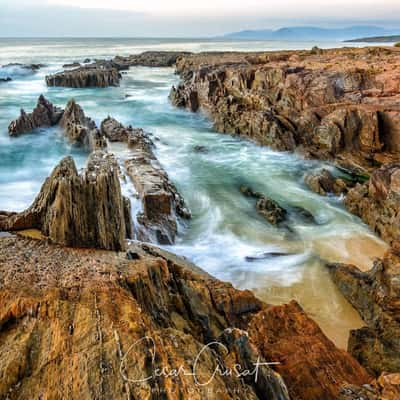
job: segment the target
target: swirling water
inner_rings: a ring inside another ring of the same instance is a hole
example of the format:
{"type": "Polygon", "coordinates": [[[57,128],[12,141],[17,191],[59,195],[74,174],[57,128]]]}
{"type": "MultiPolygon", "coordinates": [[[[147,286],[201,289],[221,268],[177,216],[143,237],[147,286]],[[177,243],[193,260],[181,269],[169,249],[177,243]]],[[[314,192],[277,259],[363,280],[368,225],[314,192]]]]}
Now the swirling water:
{"type": "MultiPolygon", "coordinates": [[[[168,101],[169,88],[179,80],[172,69],[134,67],[124,74],[120,88],[82,89],[46,88],[44,81],[44,75],[61,69],[63,63],[82,60],[87,57],[111,57],[117,54],[129,54],[151,49],[208,50],[267,50],[271,48],[309,48],[316,43],[291,43],[198,41],[132,40],[125,39],[5,40],[0,41],[0,64],[11,62],[43,62],[47,66],[33,74],[12,66],[1,73],[11,75],[13,81],[0,84],[0,210],[22,210],[31,203],[45,178],[62,157],[68,154],[73,155],[79,167],[84,166],[87,156],[83,150],[72,146],[66,141],[59,128],[44,129],[15,138],[8,138],[7,127],[9,122],[17,116],[21,107],[30,110],[35,106],[38,95],[42,93],[57,105],[64,106],[72,96],[98,124],[109,114],[124,123],[143,128],[153,134],[158,158],[185,198],[193,214],[193,219],[180,229],[179,241],[168,249],[187,257],[218,278],[232,282],[236,287],[250,289],[265,301],[278,304],[295,298],[339,346],[345,347],[349,329],[363,326],[359,316],[345,300],[331,281],[324,265],[325,261],[352,262],[364,268],[369,268],[374,257],[383,254],[386,246],[377,238],[356,218],[345,211],[339,199],[334,197],[323,198],[307,190],[303,182],[303,176],[307,171],[324,164],[316,161],[308,161],[292,154],[275,152],[238,138],[214,132],[211,122],[204,116],[173,108],[168,101]],[[241,185],[247,185],[271,197],[288,208],[301,207],[314,214],[315,222],[305,221],[295,211],[289,214],[289,229],[279,229],[266,223],[256,212],[254,201],[243,196],[239,190],[241,185]],[[286,253],[286,256],[266,258],[261,255],[270,252],[286,253]],[[202,146],[202,151],[196,151],[196,146],[202,146]]],[[[126,157],[127,151],[118,146],[112,146],[119,158],[126,157]]]]}

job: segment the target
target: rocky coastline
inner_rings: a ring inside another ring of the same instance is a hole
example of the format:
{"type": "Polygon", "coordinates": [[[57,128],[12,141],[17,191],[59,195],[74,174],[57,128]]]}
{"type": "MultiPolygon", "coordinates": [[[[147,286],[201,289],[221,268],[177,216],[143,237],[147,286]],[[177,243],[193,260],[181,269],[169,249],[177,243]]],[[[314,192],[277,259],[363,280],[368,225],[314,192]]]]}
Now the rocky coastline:
{"type": "MultiPolygon", "coordinates": [[[[365,49],[260,53],[208,53],[152,52],[105,61],[101,60],[45,78],[48,84],[72,87],[111,86],[119,84],[120,71],[132,66],[167,67],[174,65],[183,82],[171,90],[170,99],[174,105],[209,114],[218,131],[240,135],[279,150],[299,152],[307,157],[330,161],[348,173],[346,181],[323,169],[305,177],[305,186],[322,195],[343,195],[347,209],[361,218],[392,247],[383,260],[377,260],[371,270],[363,273],[354,265],[332,264],[327,266],[334,282],[364,320],[366,326],[350,333],[348,352],[338,349],[295,301],[277,307],[260,301],[250,291],[241,291],[206,274],[196,266],[153,245],[174,243],[179,221],[191,218],[184,200],[155,157],[150,136],[143,130],[126,126],[110,116],[98,127],[72,99],[63,111],[41,96],[35,109],[29,115],[22,110],[20,117],[8,126],[11,137],[38,129],[59,125],[71,143],[85,147],[89,155],[86,170],[78,172],[72,158],[64,158],[46,180],[33,204],[24,212],[0,211],[0,231],[12,233],[0,238],[0,377],[0,398],[130,398],[198,399],[202,398],[290,400],[357,400],[397,400],[400,396],[400,291],[399,190],[400,51],[365,49]],[[125,174],[132,182],[142,205],[141,215],[133,223],[130,201],[122,195],[121,184],[125,174]],[[109,144],[115,142],[126,145],[131,155],[121,165],[113,155],[109,144]],[[250,373],[258,363],[257,379],[250,373]]],[[[273,225],[284,221],[287,211],[267,196],[245,187],[243,194],[255,200],[258,212],[273,225]]]]}

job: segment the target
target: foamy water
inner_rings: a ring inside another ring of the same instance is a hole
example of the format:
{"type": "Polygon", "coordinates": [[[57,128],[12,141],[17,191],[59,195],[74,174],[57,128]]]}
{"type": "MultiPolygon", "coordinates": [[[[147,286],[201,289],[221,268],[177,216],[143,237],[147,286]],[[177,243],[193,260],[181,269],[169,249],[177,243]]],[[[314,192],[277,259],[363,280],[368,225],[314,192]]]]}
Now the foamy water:
{"type": "MultiPolygon", "coordinates": [[[[333,197],[321,197],[309,191],[302,181],[307,171],[325,164],[304,160],[292,154],[276,152],[236,138],[214,132],[212,125],[204,116],[173,108],[167,98],[170,88],[179,80],[172,69],[134,67],[124,76],[119,88],[81,89],[46,88],[44,80],[45,75],[60,69],[63,63],[82,60],[87,57],[111,57],[117,54],[129,54],[151,49],[188,50],[267,50],[271,48],[310,48],[316,43],[237,42],[105,40],[8,41],[0,40],[0,63],[5,64],[11,61],[45,63],[46,67],[34,74],[21,73],[18,68],[10,72],[14,81],[0,85],[0,210],[22,210],[31,203],[45,178],[64,155],[72,154],[80,168],[84,165],[87,157],[84,151],[67,143],[58,128],[41,130],[15,138],[8,138],[7,124],[18,115],[20,107],[31,110],[41,92],[57,105],[64,106],[72,96],[81,104],[87,114],[99,123],[110,114],[124,123],[143,128],[153,134],[157,156],[185,198],[193,214],[193,219],[180,229],[178,240],[169,250],[187,257],[218,278],[232,282],[236,287],[250,289],[268,303],[281,303],[296,298],[310,315],[318,321],[325,332],[341,346],[345,348],[349,329],[363,325],[358,315],[344,299],[331,281],[324,265],[324,261],[353,262],[367,270],[371,266],[373,258],[381,255],[386,247],[359,220],[345,211],[339,198],[333,197]],[[294,211],[290,211],[287,229],[279,229],[270,225],[256,213],[254,201],[243,196],[239,190],[241,185],[247,185],[271,197],[290,210],[300,207],[313,214],[315,222],[306,221],[294,211]],[[287,253],[280,257],[264,257],[271,252],[287,253]],[[195,146],[204,146],[205,152],[195,152],[195,146]]],[[[133,195],[133,189],[129,182],[123,185],[123,191],[132,198],[135,211],[139,205],[133,195]]],[[[126,149],[117,145],[112,148],[121,159],[129,155],[126,149]]]]}

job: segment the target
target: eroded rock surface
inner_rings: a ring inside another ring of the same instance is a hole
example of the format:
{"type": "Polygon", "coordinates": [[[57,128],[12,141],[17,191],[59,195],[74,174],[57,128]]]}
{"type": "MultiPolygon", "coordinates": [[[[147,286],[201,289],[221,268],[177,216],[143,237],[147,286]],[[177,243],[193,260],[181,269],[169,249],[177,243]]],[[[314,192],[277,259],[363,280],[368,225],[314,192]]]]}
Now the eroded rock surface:
{"type": "Polygon", "coordinates": [[[125,250],[125,241],[131,220],[125,220],[130,213],[125,209],[129,206],[122,196],[118,174],[118,164],[112,155],[99,151],[91,154],[85,171],[79,176],[74,162],[71,157],[64,158],[43,185],[39,194],[33,203],[26,211],[19,213],[0,213],[0,231],[21,231],[31,229],[37,229],[54,243],[75,247],[90,247],[111,250],[125,250]]]}
{"type": "Polygon", "coordinates": [[[345,352],[337,349],[294,302],[286,306],[270,307],[257,300],[249,291],[237,291],[229,284],[217,281],[182,259],[150,246],[131,245],[128,254],[80,249],[68,249],[36,241],[12,237],[0,239],[0,376],[0,397],[13,399],[50,398],[89,399],[93,398],[116,399],[136,398],[203,399],[207,398],[284,400],[289,398],[299,400],[336,400],[341,386],[346,382],[359,386],[369,382],[370,378],[359,364],[345,352]],[[224,371],[239,363],[244,370],[258,361],[278,362],[279,374],[266,365],[260,367],[257,381],[250,376],[239,378],[234,374],[213,374],[218,366],[224,371]],[[179,373],[175,376],[155,376],[157,368],[171,371],[180,367],[190,374],[179,373]],[[197,385],[193,373],[201,384],[210,381],[207,385],[197,385]]]}
{"type": "Polygon", "coordinates": [[[42,95],[40,95],[36,106],[31,113],[27,113],[21,108],[21,114],[19,118],[11,122],[8,128],[9,134],[11,136],[16,136],[22,133],[29,132],[37,128],[44,127],[49,127],[58,124],[63,114],[63,110],[55,106],[42,95]]]}
{"type": "Polygon", "coordinates": [[[82,66],[75,69],[70,69],[51,75],[45,76],[47,86],[53,86],[77,88],[94,87],[98,87],[102,88],[112,86],[118,86],[121,78],[119,71],[115,68],[102,65],[92,64],[82,66]]]}
{"type": "Polygon", "coordinates": [[[85,115],[83,110],[74,100],[70,100],[67,105],[63,115],[59,123],[65,130],[66,135],[71,142],[83,145],[85,147],[90,151],[98,150],[107,147],[107,142],[105,137],[97,127],[95,122],[85,115]]]}
{"type": "Polygon", "coordinates": [[[318,194],[325,196],[331,193],[338,195],[342,194],[347,192],[348,188],[347,183],[343,180],[339,178],[334,177],[331,172],[326,169],[319,169],[306,174],[304,180],[307,186],[313,191],[318,194]]]}
{"type": "Polygon", "coordinates": [[[128,158],[125,162],[126,171],[133,183],[142,203],[143,211],[137,216],[140,226],[136,227],[138,239],[155,243],[168,244],[174,243],[178,228],[178,218],[189,219],[191,215],[185,204],[184,200],[158,161],[152,150],[153,144],[148,135],[141,129],[134,129],[130,127],[125,127],[113,118],[107,118],[101,125],[102,132],[111,141],[119,141],[126,142],[131,151],[128,158]]]}
{"type": "Polygon", "coordinates": [[[376,170],[371,176],[370,180],[364,184],[359,184],[349,192],[345,200],[345,204],[348,210],[362,218],[372,229],[393,247],[400,251],[400,163],[395,164],[388,164],[376,170]]]}
{"type": "Polygon", "coordinates": [[[182,57],[177,60],[177,71],[183,80],[178,87],[172,89],[170,97],[173,104],[196,111],[201,108],[211,116],[218,131],[246,136],[278,150],[300,151],[311,157],[332,160],[345,167],[359,171],[369,171],[388,160],[399,159],[398,123],[400,118],[400,88],[398,78],[400,71],[400,52],[385,49],[368,48],[364,49],[334,49],[315,54],[307,51],[259,53],[203,53],[182,57]]]}
{"type": "Polygon", "coordinates": [[[366,367],[377,375],[383,372],[400,372],[400,366],[400,269],[400,257],[392,250],[381,260],[376,261],[371,271],[362,273],[356,266],[338,264],[330,265],[329,268],[333,279],[341,291],[351,304],[357,309],[367,326],[357,330],[351,331],[349,342],[349,352],[354,356],[366,367]]]}

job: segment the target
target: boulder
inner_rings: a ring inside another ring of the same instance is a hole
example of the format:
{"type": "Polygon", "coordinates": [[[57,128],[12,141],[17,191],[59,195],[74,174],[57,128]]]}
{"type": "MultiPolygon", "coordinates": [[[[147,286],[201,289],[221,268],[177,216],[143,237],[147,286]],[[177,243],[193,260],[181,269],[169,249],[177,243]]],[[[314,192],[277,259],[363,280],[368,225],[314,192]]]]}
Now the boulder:
{"type": "Polygon", "coordinates": [[[63,110],[55,106],[50,102],[41,94],[38,100],[37,105],[32,112],[27,114],[22,108],[21,113],[19,118],[11,122],[8,128],[9,134],[11,136],[16,136],[22,133],[29,132],[37,128],[44,127],[49,127],[58,124],[63,114],[63,110]]]}
{"type": "Polygon", "coordinates": [[[347,209],[354,214],[358,216],[395,249],[400,249],[400,164],[388,164],[376,170],[371,176],[370,180],[364,184],[359,184],[354,188],[350,190],[345,199],[345,204],[347,209]]]}
{"type": "Polygon", "coordinates": [[[349,342],[349,352],[363,365],[377,376],[383,372],[400,372],[400,322],[398,317],[400,313],[400,258],[392,249],[383,260],[377,260],[371,270],[367,272],[361,272],[356,266],[337,264],[332,264],[328,266],[332,277],[339,289],[352,305],[357,309],[367,326],[360,329],[351,331],[349,342]]]}
{"type": "Polygon", "coordinates": [[[71,157],[64,158],[45,182],[34,202],[26,211],[7,215],[3,213],[0,219],[0,231],[19,231],[31,229],[39,230],[46,237],[54,243],[74,247],[90,247],[117,251],[125,249],[125,240],[131,221],[126,219],[129,214],[127,201],[122,197],[118,173],[118,164],[112,155],[98,151],[91,154],[85,171],[79,176],[74,162],[71,157]]]}
{"type": "Polygon", "coordinates": [[[102,65],[90,64],[75,69],[69,70],[46,76],[46,82],[47,86],[69,87],[74,88],[98,87],[103,88],[111,86],[119,86],[120,78],[120,72],[115,68],[109,68],[102,65]]]}
{"type": "Polygon", "coordinates": [[[335,178],[327,169],[321,169],[312,171],[305,176],[304,180],[307,186],[314,192],[323,196],[325,196],[330,193],[337,195],[339,195],[347,192],[348,188],[347,183],[343,180],[339,178],[335,178]]]}
{"type": "Polygon", "coordinates": [[[70,100],[67,105],[62,118],[59,123],[64,129],[67,137],[71,143],[82,145],[90,151],[91,151],[107,148],[107,142],[105,137],[97,127],[94,121],[85,116],[83,109],[73,100],[70,100]]]}

